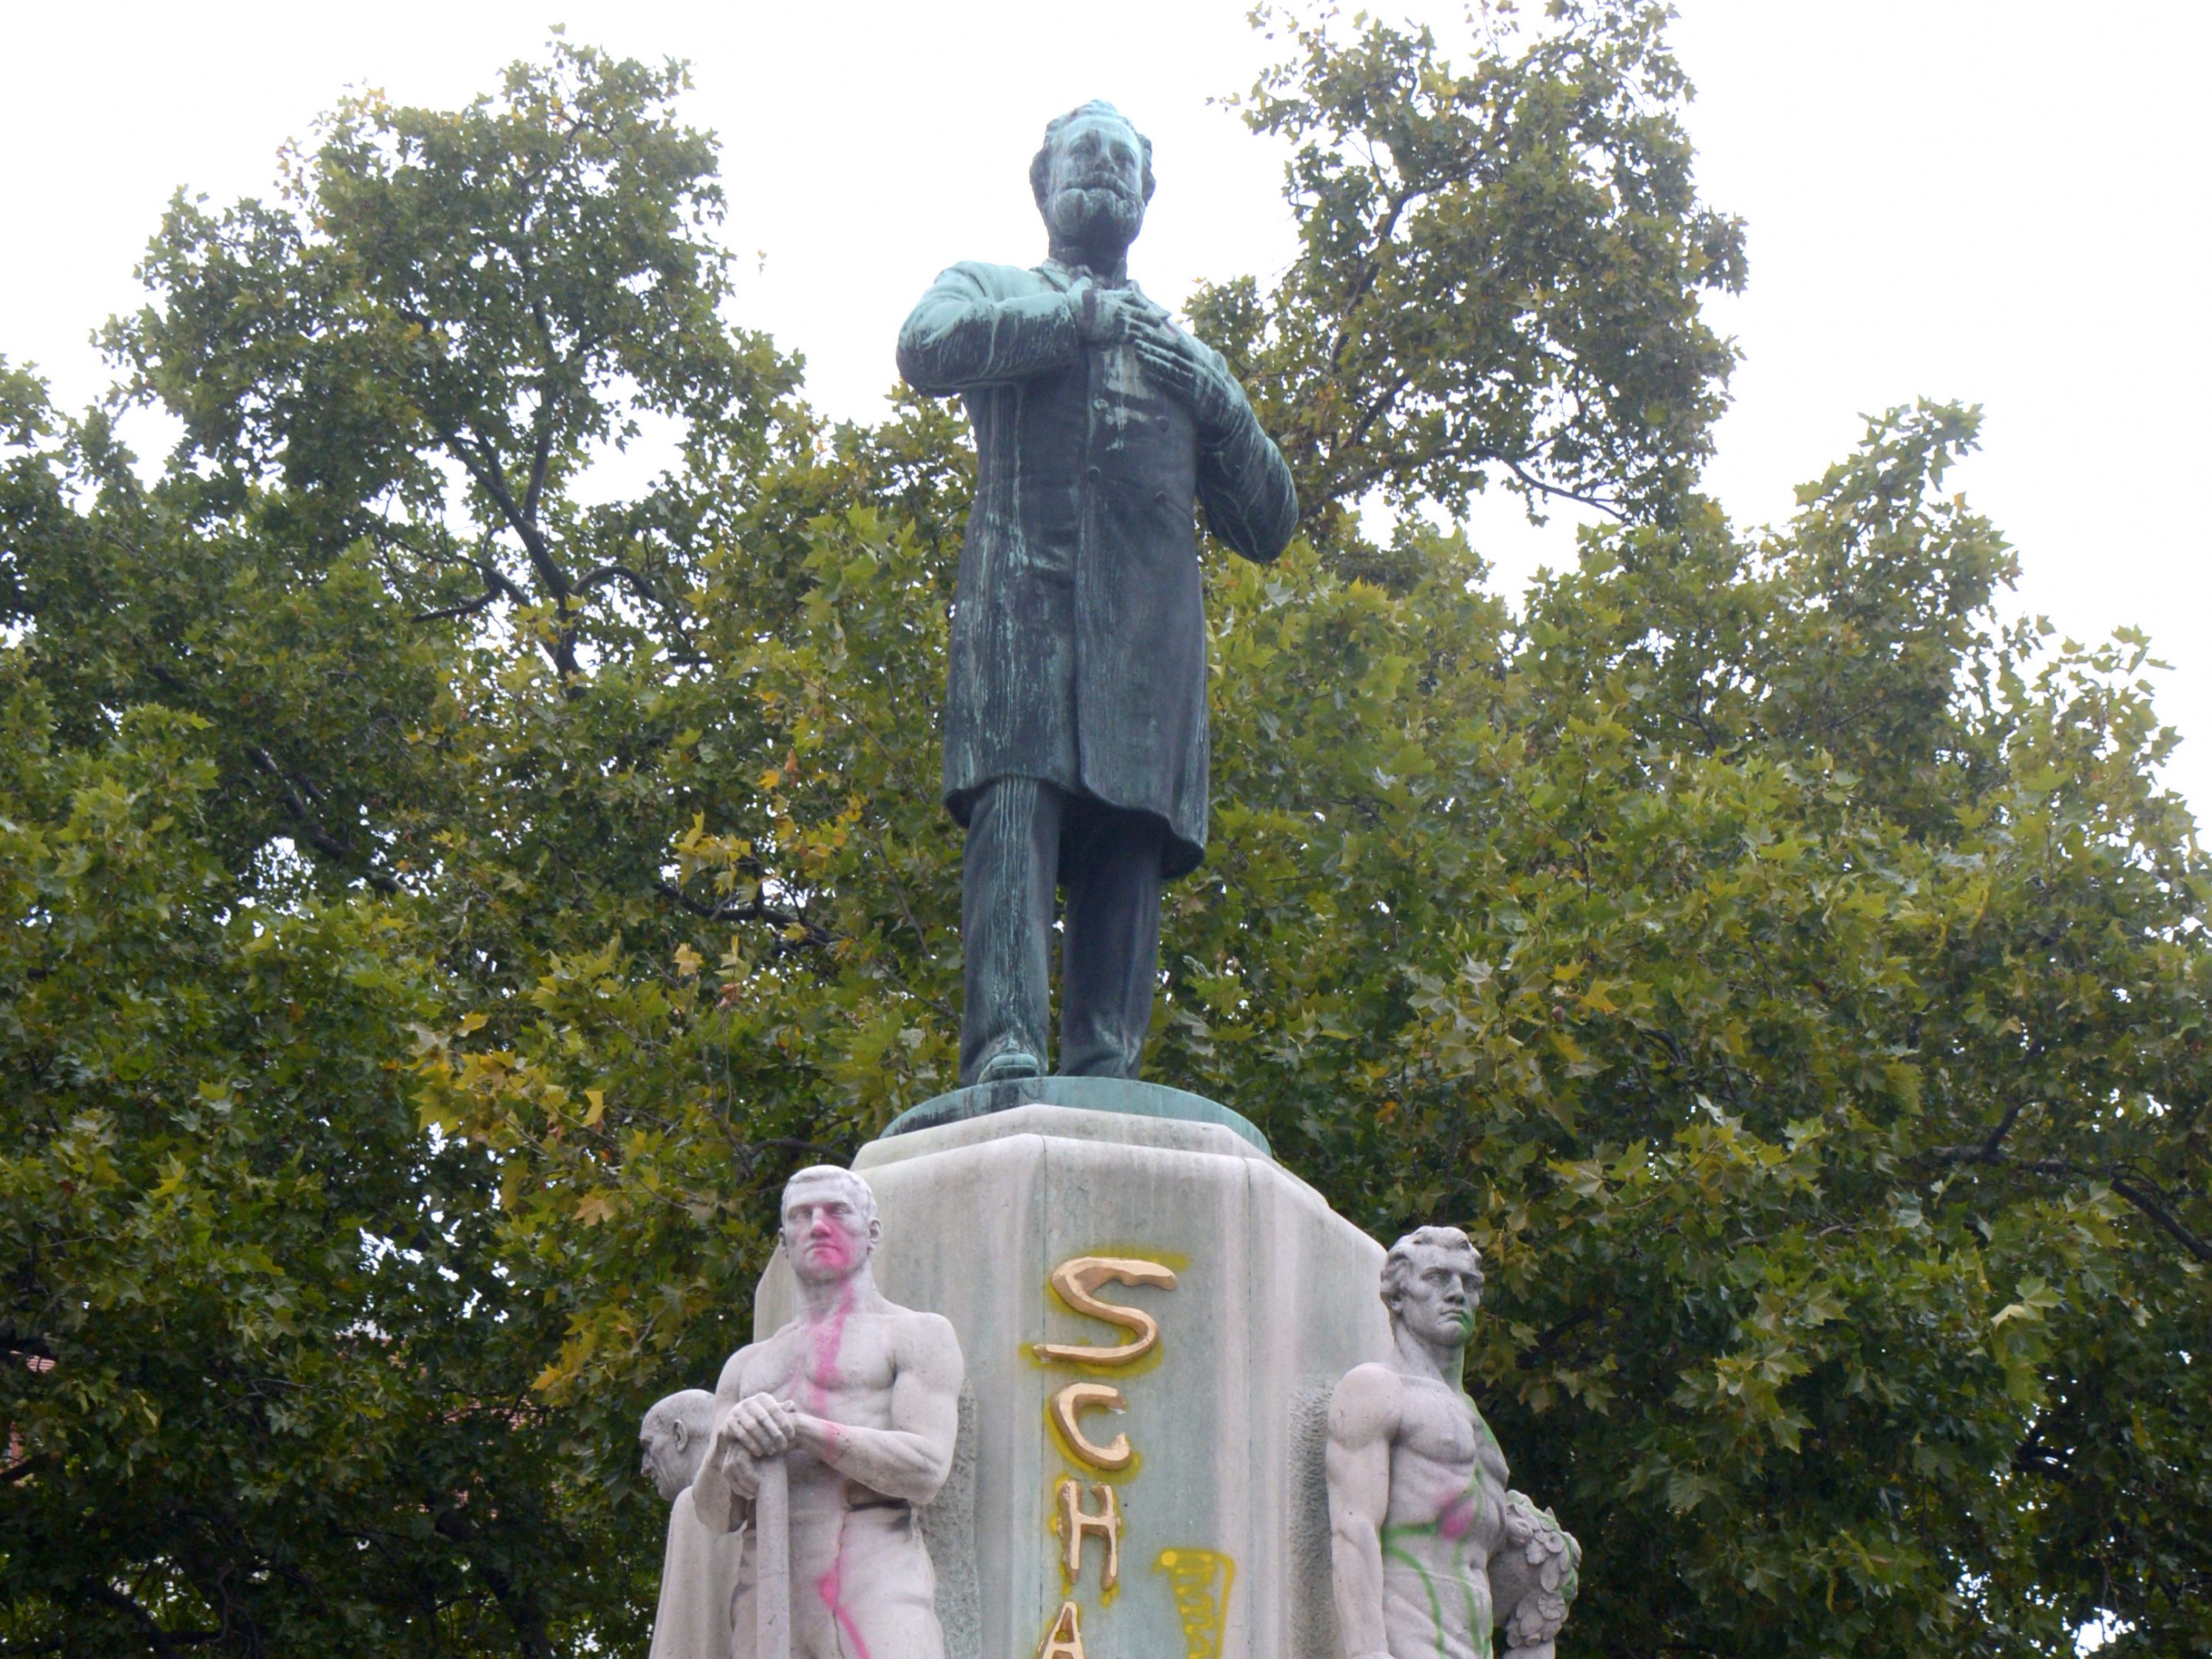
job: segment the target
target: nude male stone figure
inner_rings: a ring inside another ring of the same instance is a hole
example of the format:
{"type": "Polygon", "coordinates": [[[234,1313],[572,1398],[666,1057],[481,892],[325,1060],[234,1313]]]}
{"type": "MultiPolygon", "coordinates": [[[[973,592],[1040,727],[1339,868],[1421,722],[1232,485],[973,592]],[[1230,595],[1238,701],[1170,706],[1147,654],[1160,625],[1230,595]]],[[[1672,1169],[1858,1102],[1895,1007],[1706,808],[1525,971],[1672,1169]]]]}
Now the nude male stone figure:
{"type": "MultiPolygon", "coordinates": [[[[782,1196],[782,1243],[797,1285],[797,1317],[765,1340],[743,1348],[726,1363],[717,1389],[714,1436],[688,1494],[702,1536],[711,1538],[748,1525],[761,1461],[783,1456],[788,1467],[792,1659],[942,1659],[943,1638],[934,1608],[935,1577],[913,1512],[937,1495],[952,1466],[963,1364],[955,1332],[942,1316],[896,1306],[876,1290],[869,1260],[882,1231],[872,1195],[859,1176],[828,1165],[793,1175],[782,1196]]],[[[653,1659],[753,1659],[755,1552],[749,1539],[732,1588],[718,1592],[711,1570],[674,1595],[665,1577],[653,1659]]],[[[687,1576],[672,1530],[670,1573],[687,1576]]]]}
{"type": "Polygon", "coordinates": [[[1522,1494],[1510,1491],[1504,1453],[1462,1386],[1464,1357],[1483,1280],[1478,1251],[1459,1229],[1424,1226],[1392,1246],[1382,1273],[1382,1296],[1390,1313],[1394,1352],[1389,1360],[1357,1366],[1340,1382],[1331,1404],[1326,1463],[1332,1534],[1333,1590],[1347,1659],[1490,1659],[1494,1627],[1505,1627],[1508,1659],[1548,1659],[1576,1589],[1580,1546],[1522,1494]]]}

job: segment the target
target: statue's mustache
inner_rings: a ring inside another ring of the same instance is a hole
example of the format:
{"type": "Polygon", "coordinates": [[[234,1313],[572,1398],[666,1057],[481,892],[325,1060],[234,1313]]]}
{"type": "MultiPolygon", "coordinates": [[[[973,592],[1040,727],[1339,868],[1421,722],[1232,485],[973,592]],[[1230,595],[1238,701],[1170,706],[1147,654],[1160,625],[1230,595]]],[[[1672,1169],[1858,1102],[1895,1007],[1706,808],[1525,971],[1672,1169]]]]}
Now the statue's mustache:
{"type": "Polygon", "coordinates": [[[1103,222],[1126,235],[1133,235],[1143,210],[1142,198],[1117,179],[1094,184],[1067,183],[1054,193],[1050,204],[1048,221],[1065,234],[1103,222]]]}
{"type": "Polygon", "coordinates": [[[1058,191],[1056,200],[1066,206],[1094,212],[1109,208],[1125,212],[1133,212],[1141,206],[1140,198],[1119,179],[1109,179],[1091,183],[1070,183],[1058,191]]]}

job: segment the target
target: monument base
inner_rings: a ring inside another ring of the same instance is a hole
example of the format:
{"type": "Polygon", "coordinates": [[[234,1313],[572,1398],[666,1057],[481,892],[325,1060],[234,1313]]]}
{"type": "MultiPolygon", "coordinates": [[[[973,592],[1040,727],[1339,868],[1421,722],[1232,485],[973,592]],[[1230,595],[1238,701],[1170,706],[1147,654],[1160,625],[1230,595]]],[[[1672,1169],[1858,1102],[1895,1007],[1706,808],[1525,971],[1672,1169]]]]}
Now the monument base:
{"type": "MultiPolygon", "coordinates": [[[[884,1226],[875,1277],[893,1302],[943,1313],[957,1329],[976,1403],[974,1475],[975,1637],[983,1655],[1068,1653],[1071,1633],[1092,1659],[1184,1654],[1194,1659],[1326,1659],[1336,1650],[1319,1455],[1329,1390],[1348,1368],[1389,1352],[1389,1322],[1376,1293],[1383,1250],[1274,1161],[1249,1123],[1202,1097],[1110,1079],[1043,1079],[994,1087],[1030,1096],[1000,1108],[963,1100],[994,1091],[967,1090],[916,1108],[854,1160],[876,1195],[884,1226]]],[[[754,1316],[758,1336],[791,1317],[792,1281],[780,1254],[763,1277],[754,1316]]]]}
{"type": "Polygon", "coordinates": [[[884,1139],[1042,1103],[1088,1111],[1217,1124],[1232,1130],[1264,1154],[1272,1151],[1262,1132],[1239,1114],[1205,1097],[1178,1089],[1116,1078],[1055,1075],[972,1085],[933,1097],[900,1114],[882,1132],[884,1139]]]}

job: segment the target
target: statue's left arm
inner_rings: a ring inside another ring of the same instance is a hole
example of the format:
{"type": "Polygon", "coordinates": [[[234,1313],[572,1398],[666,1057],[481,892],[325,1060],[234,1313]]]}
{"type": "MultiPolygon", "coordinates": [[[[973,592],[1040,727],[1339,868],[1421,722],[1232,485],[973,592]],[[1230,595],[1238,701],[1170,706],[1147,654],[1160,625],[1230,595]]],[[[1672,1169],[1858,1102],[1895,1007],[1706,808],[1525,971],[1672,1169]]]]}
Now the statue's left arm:
{"type": "Polygon", "coordinates": [[[1233,395],[1228,416],[1211,432],[1202,432],[1198,479],[1200,497],[1213,534],[1241,555],[1261,562],[1271,562],[1283,551],[1298,526],[1298,503],[1291,471],[1276,445],[1261,428],[1248,399],[1219,354],[1201,346],[1212,359],[1215,369],[1233,395]]]}
{"type": "Polygon", "coordinates": [[[800,1413],[793,1419],[798,1446],[854,1481],[890,1497],[924,1504],[935,1497],[951,1471],[956,1438],[963,1362],[952,1326],[940,1316],[917,1312],[899,1322],[888,1429],[859,1427],[800,1413]]]}
{"type": "Polygon", "coordinates": [[[1147,369],[1192,410],[1200,444],[1197,471],[1198,492],[1212,532],[1232,550],[1259,562],[1271,562],[1283,551],[1298,526],[1298,507],[1293,477],[1279,449],[1262,430],[1247,397],[1219,353],[1170,323],[1163,313],[1133,324],[1129,341],[1147,369]]]}

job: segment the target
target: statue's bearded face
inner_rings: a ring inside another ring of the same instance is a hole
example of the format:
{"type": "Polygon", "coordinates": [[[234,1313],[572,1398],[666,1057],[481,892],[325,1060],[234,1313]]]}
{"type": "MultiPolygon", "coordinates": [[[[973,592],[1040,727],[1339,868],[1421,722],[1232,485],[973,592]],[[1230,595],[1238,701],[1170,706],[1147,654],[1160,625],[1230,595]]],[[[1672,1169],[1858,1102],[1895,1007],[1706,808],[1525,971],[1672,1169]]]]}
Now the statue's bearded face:
{"type": "Polygon", "coordinates": [[[820,1283],[846,1279],[865,1264],[881,1231],[871,1201],[856,1177],[795,1180],[787,1189],[782,1207],[782,1237],[787,1256],[795,1273],[805,1281],[820,1283]]]}
{"type": "Polygon", "coordinates": [[[1484,1282],[1479,1258],[1472,1249],[1415,1244],[1393,1273],[1390,1294],[1394,1316],[1422,1341],[1462,1347],[1472,1335],[1474,1314],[1484,1282]]]}
{"type": "Polygon", "coordinates": [[[1053,149],[1043,210],[1054,240],[1089,248],[1126,250],[1141,228],[1145,208],[1143,187],[1144,157],[1137,135],[1125,121],[1109,114],[1075,119],[1060,132],[1053,149]]]}

